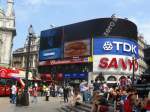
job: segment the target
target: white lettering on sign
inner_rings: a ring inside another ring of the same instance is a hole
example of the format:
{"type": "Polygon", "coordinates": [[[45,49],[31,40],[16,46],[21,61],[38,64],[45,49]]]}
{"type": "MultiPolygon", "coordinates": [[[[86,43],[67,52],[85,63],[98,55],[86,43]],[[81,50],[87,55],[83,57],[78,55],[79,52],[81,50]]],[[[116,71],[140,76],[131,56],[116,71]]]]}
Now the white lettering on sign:
{"type": "Polygon", "coordinates": [[[43,56],[54,56],[55,54],[55,52],[50,52],[52,53],[44,53],[43,56]]]}
{"type": "Polygon", "coordinates": [[[114,27],[116,26],[116,21],[117,23],[118,18],[114,17],[116,16],[114,15],[111,17],[112,19],[109,24],[104,33],[104,36],[109,36],[109,35],[114,27]]]}
{"type": "Polygon", "coordinates": [[[106,50],[111,50],[115,47],[112,46],[116,46],[116,50],[119,51],[122,47],[123,49],[123,51],[127,52],[131,52],[137,54],[136,50],[137,46],[126,42],[120,42],[116,41],[110,42],[111,41],[106,41],[103,45],[103,49],[106,50]]]}
{"type": "Polygon", "coordinates": [[[115,50],[119,51],[120,50],[119,46],[124,43],[122,42],[113,41],[113,44],[116,44],[117,49],[115,50]]]}
{"type": "Polygon", "coordinates": [[[125,42],[123,45],[123,50],[127,52],[130,52],[131,50],[131,45],[130,44],[125,42]]]}

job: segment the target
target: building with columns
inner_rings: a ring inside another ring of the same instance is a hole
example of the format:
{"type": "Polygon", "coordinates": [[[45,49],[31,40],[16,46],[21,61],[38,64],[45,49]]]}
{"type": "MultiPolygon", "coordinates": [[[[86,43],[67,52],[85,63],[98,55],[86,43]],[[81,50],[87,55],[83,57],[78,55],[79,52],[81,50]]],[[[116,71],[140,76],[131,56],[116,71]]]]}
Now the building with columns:
{"type": "Polygon", "coordinates": [[[15,20],[15,15],[13,5],[14,7],[14,0],[7,0],[7,6],[6,13],[0,6],[0,66],[6,66],[6,67],[10,66],[11,62],[11,56],[13,43],[13,39],[16,35],[15,20]]]}
{"type": "MultiPolygon", "coordinates": [[[[24,47],[16,49],[17,50],[13,51],[12,62],[12,66],[16,68],[25,70],[26,68],[27,53],[28,45],[28,38],[27,38],[25,43],[24,46],[24,47]]],[[[34,36],[31,38],[30,52],[30,56],[29,67],[33,74],[34,75],[38,74],[37,73],[38,59],[39,43],[39,39],[36,35],[32,35],[34,36]]]]}

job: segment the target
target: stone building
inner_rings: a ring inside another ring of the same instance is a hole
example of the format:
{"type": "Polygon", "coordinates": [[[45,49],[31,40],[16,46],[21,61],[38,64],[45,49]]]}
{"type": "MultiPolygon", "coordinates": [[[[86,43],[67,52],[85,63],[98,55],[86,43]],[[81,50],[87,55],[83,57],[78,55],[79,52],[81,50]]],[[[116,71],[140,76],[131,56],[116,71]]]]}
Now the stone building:
{"type": "Polygon", "coordinates": [[[145,71],[147,69],[147,65],[145,61],[144,60],[144,51],[142,50],[144,50],[146,46],[146,42],[144,41],[144,37],[142,36],[138,36],[138,41],[139,49],[138,53],[139,51],[139,75],[142,75],[145,71]]]}
{"type": "MultiPolygon", "coordinates": [[[[12,65],[13,67],[25,70],[26,68],[26,61],[27,57],[26,59],[27,53],[28,43],[28,39],[26,39],[26,43],[25,41],[24,47],[16,49],[17,50],[13,51],[12,61],[12,65]]],[[[31,40],[30,53],[29,65],[31,72],[32,70],[33,75],[36,75],[37,73],[38,58],[39,44],[39,39],[38,37],[34,35],[34,38],[33,36],[31,40]]]]}
{"type": "Polygon", "coordinates": [[[13,43],[13,39],[16,35],[15,20],[15,15],[13,5],[14,7],[14,0],[7,0],[7,8],[5,13],[4,11],[0,6],[0,66],[10,66],[11,62],[11,55],[13,43]]]}

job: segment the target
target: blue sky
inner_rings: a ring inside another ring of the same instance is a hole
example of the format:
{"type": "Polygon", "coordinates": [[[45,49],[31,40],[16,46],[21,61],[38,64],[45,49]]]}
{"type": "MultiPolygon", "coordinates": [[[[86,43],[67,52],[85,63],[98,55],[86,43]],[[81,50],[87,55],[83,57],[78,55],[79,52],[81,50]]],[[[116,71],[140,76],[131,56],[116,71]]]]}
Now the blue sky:
{"type": "MultiPolygon", "coordinates": [[[[15,4],[16,24],[17,35],[14,39],[14,43],[13,50],[17,49],[15,48],[23,47],[25,40],[27,36],[27,31],[30,24],[32,24],[34,29],[34,33],[40,34],[40,31],[50,28],[51,25],[58,26],[74,23],[90,19],[106,17],[110,17],[113,13],[115,13],[117,17],[125,18],[125,17],[134,22],[137,24],[139,32],[142,34],[147,42],[150,43],[150,13],[150,0],[14,0],[15,4]]],[[[1,2],[1,6],[5,9],[7,0],[0,0],[1,2]]]]}

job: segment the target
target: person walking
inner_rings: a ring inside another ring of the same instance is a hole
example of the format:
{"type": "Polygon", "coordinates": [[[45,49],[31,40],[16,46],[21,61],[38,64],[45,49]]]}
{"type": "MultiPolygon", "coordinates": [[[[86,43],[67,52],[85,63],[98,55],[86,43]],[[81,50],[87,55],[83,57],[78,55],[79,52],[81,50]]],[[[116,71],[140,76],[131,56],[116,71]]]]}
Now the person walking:
{"type": "Polygon", "coordinates": [[[49,101],[50,92],[50,88],[48,87],[46,87],[46,96],[45,100],[48,101],[49,101]]]}
{"type": "Polygon", "coordinates": [[[16,102],[16,97],[17,89],[16,85],[12,85],[11,90],[11,101],[14,105],[16,102]]]}
{"type": "Polygon", "coordinates": [[[68,103],[69,90],[69,87],[65,85],[63,89],[64,97],[64,103],[68,103]]]}
{"type": "Polygon", "coordinates": [[[38,100],[37,99],[38,94],[37,89],[36,85],[35,87],[34,85],[32,89],[32,94],[33,98],[31,102],[33,103],[37,103],[38,100]]]}

